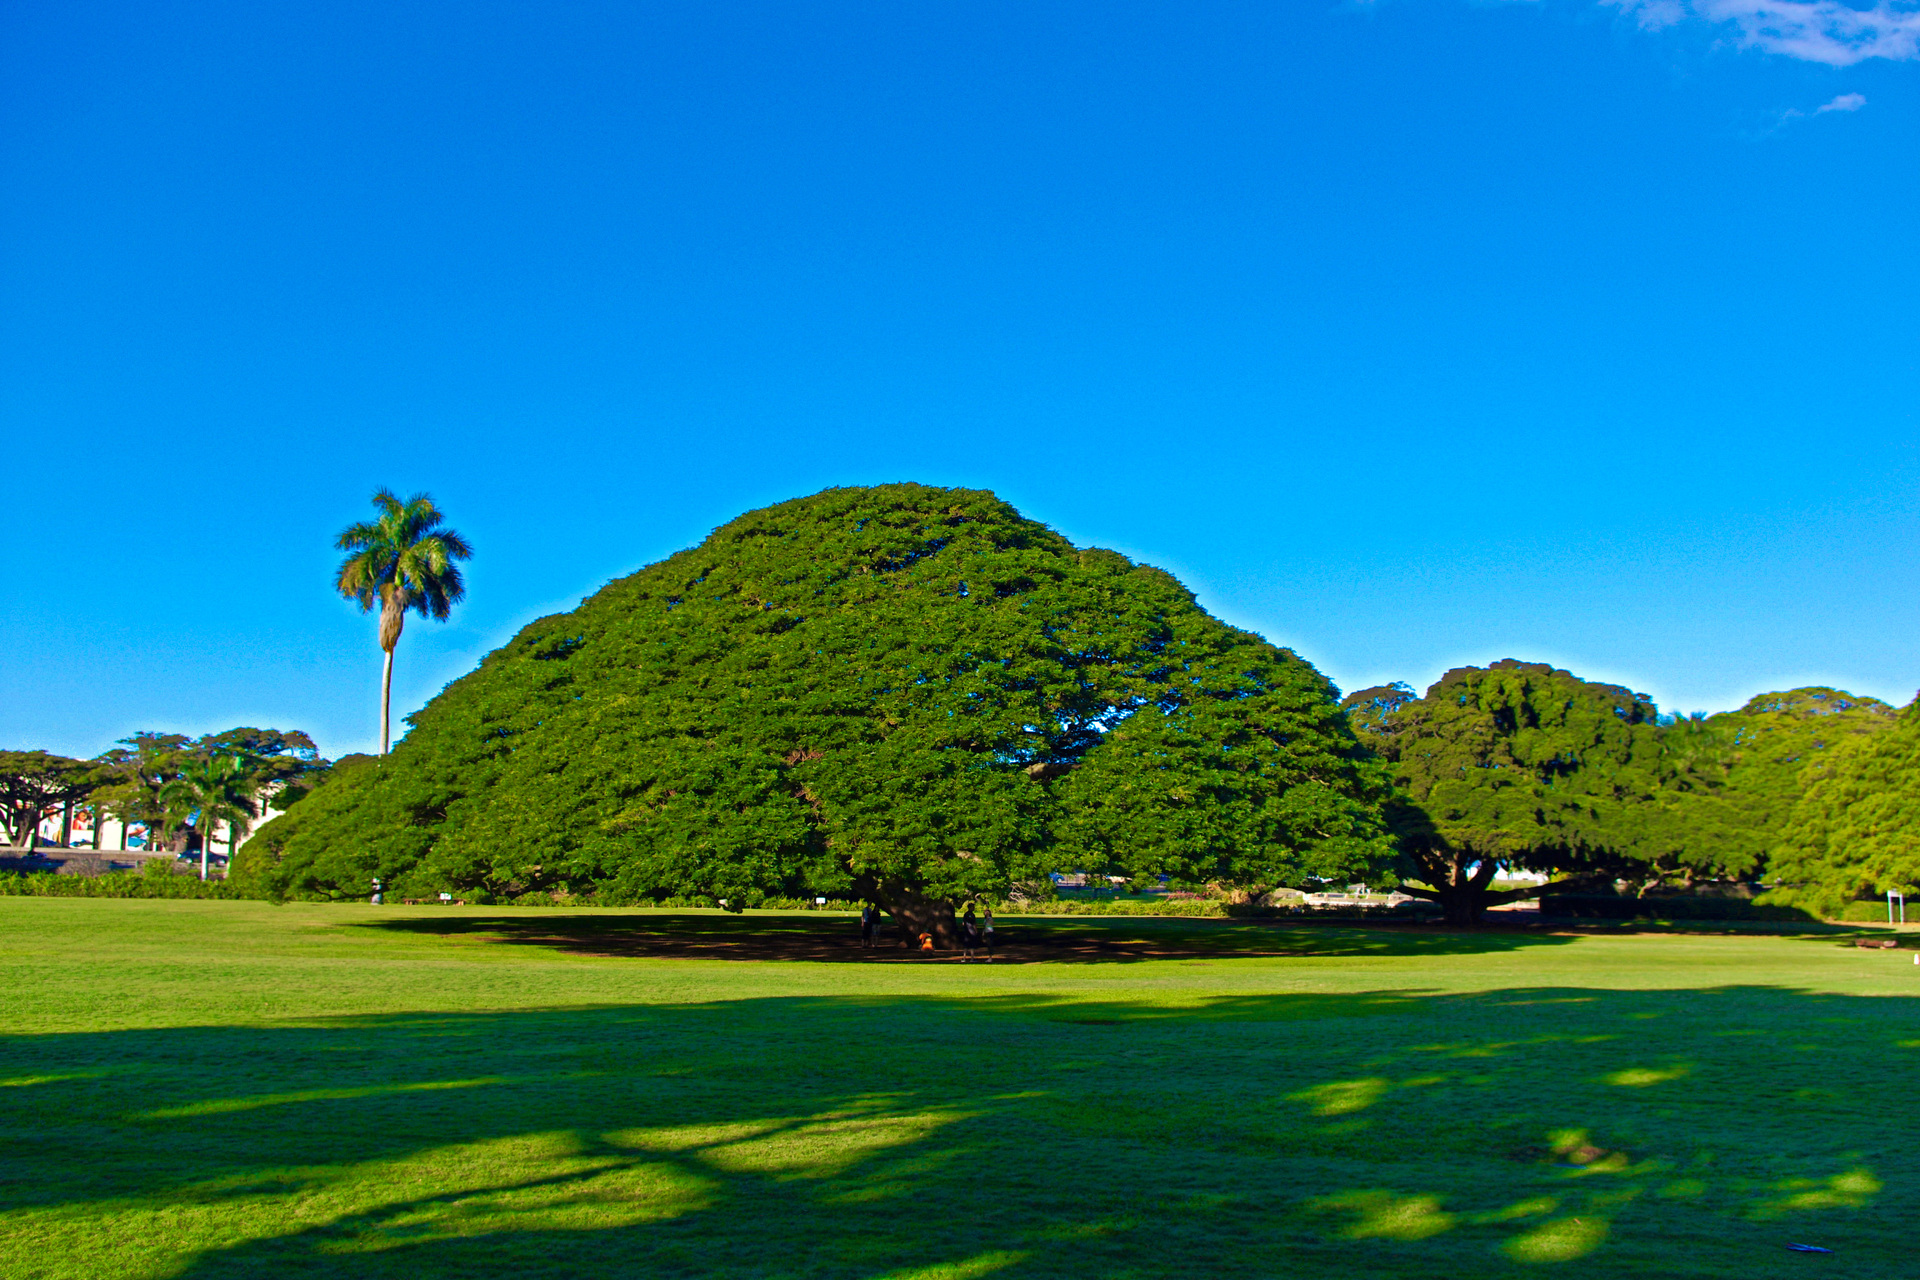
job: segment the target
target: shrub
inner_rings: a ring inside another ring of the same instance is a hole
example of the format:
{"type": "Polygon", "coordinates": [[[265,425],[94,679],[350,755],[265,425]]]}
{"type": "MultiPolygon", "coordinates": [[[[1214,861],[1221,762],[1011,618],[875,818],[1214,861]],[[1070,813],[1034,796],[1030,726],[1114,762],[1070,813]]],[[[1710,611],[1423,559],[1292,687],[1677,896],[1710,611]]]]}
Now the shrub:
{"type": "Polygon", "coordinates": [[[1234,912],[1229,903],[1219,899],[1129,899],[1106,898],[1085,900],[1067,899],[1035,902],[995,904],[995,915],[1015,916],[1024,915],[1155,916],[1199,918],[1223,918],[1234,912]]]}
{"type": "Polygon", "coordinates": [[[95,877],[38,872],[0,875],[0,896],[19,896],[119,898],[214,899],[237,900],[259,896],[223,880],[204,881],[167,872],[158,874],[116,871],[95,877]]]}
{"type": "MultiPolygon", "coordinates": [[[[1850,901],[1833,917],[1845,922],[1856,923],[1866,923],[1871,922],[1884,923],[1888,922],[1888,905],[1885,898],[1850,901]]],[[[1899,910],[1896,904],[1894,916],[1895,920],[1899,920],[1899,910]]],[[[1914,917],[1920,920],[1920,912],[1914,917]]]]}
{"type": "Polygon", "coordinates": [[[1541,916],[1581,919],[1652,919],[1713,921],[1758,920],[1793,921],[1814,919],[1813,915],[1798,906],[1730,898],[1697,896],[1657,896],[1641,898],[1606,895],[1546,894],[1541,897],[1541,916]]]}

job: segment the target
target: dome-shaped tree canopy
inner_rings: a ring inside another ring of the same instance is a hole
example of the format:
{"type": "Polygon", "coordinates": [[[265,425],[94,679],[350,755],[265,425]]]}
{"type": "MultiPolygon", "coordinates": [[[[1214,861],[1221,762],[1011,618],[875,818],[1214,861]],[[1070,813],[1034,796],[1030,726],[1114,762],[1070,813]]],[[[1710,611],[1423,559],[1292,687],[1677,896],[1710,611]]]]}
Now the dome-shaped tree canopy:
{"type": "Polygon", "coordinates": [[[564,884],[626,901],[686,894],[748,905],[769,894],[855,894],[936,924],[952,902],[1057,868],[1244,884],[1351,876],[1381,854],[1378,771],[1364,760],[1324,677],[1295,655],[1210,617],[1175,578],[1106,550],[1081,550],[986,492],[901,485],[831,490],[740,516],[698,546],[608,585],[574,611],[537,620],[411,718],[413,729],[388,759],[359,761],[261,832],[237,869],[288,893],[360,896],[374,874],[414,890],[499,891],[564,884]]]}

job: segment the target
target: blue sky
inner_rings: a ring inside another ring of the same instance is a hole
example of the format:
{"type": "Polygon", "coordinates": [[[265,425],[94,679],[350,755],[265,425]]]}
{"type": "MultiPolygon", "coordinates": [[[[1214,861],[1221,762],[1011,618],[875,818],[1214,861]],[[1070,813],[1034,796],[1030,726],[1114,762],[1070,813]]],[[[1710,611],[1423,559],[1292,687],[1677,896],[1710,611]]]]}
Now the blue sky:
{"type": "Polygon", "coordinates": [[[11,481],[0,561],[0,744],[92,755],[135,728],[306,727],[332,755],[375,743],[379,664],[373,623],[331,594],[332,538],[379,486],[430,491],[477,547],[468,600],[449,625],[411,623],[398,655],[396,709],[413,710],[524,624],[684,545],[741,511],[829,486],[904,479],[990,488],[1081,543],[1111,546],[1180,574],[1216,614],[1295,648],[1346,688],[1517,655],[1632,685],[1671,709],[1725,709],[1764,689],[1825,682],[1905,703],[1919,684],[1915,479],[1920,309],[1920,9],[1787,0],[1294,3],[541,3],[110,4],[65,0],[0,9],[0,437],[11,481]]]}

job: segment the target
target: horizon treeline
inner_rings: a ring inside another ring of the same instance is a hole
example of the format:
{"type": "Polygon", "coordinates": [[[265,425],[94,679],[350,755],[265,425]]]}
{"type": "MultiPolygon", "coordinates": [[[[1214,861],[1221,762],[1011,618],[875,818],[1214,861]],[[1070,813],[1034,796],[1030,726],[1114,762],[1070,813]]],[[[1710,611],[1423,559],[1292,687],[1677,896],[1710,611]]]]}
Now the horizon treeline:
{"type": "Polygon", "coordinates": [[[1899,740],[1892,706],[1830,689],[1783,690],[1716,717],[1663,717],[1647,698],[1540,664],[1505,661],[1449,673],[1419,696],[1403,685],[1341,697],[1308,661],[1210,616],[1172,575],[1107,550],[1080,548],[986,492],[905,484],[830,490],[740,516],[697,546],[608,585],[572,611],[537,620],[421,710],[390,758],[356,761],[245,849],[239,871],[284,895],[360,896],[375,875],[404,891],[502,897],[549,890],[628,902],[696,899],[740,908],[768,898],[865,898],[938,932],[956,904],[1036,886],[1050,870],[1079,870],[1149,884],[1246,890],[1353,881],[1400,885],[1468,921],[1499,899],[1496,870],[1543,870],[1568,886],[1657,888],[1713,879],[1793,876],[1804,901],[1839,902],[1872,886],[1849,871],[1847,830],[1795,826],[1808,768],[1848,777],[1863,744],[1899,740]]]}
{"type": "MultiPolygon", "coordinates": [[[[905,484],[833,490],[745,514],[686,551],[608,585],[573,611],[537,620],[420,710],[391,755],[322,762],[301,733],[298,749],[253,755],[287,761],[275,805],[287,810],[241,848],[232,874],[271,896],[359,898],[377,876],[396,892],[490,899],[553,891],[618,903],[697,899],[737,908],[780,897],[862,898],[941,935],[961,902],[1040,888],[1048,871],[1087,871],[1148,885],[1245,891],[1361,881],[1433,899],[1458,923],[1521,891],[1496,884],[1500,871],[1545,872],[1561,890],[1662,892],[1714,881],[1767,881],[1769,900],[1833,914],[1851,900],[1920,879],[1909,833],[1920,819],[1920,727],[1914,710],[1820,686],[1770,693],[1718,715],[1665,716],[1645,695],[1514,658],[1448,672],[1423,692],[1398,683],[1345,696],[1299,655],[1211,617],[1173,576],[1110,551],[1078,547],[986,492],[905,484]]],[[[10,824],[38,794],[7,776],[10,824]]]]}

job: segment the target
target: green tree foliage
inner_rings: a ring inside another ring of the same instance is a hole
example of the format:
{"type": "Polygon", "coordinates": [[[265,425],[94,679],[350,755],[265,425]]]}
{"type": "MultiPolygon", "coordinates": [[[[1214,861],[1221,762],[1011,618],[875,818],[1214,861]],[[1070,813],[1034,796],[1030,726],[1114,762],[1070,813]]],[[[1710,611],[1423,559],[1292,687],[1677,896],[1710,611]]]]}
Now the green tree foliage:
{"type": "Polygon", "coordinates": [[[1761,875],[1802,793],[1806,767],[1847,742],[1882,734],[1893,722],[1894,710],[1885,703],[1822,686],[1758,695],[1736,712],[1663,719],[1659,736],[1663,759],[1659,789],[1649,797],[1636,850],[1647,884],[1761,875]]]}
{"type": "Polygon", "coordinates": [[[1807,760],[1800,777],[1805,793],[1784,825],[1771,866],[1771,875],[1785,886],[1772,899],[1837,915],[1848,900],[1883,894],[1890,889],[1912,892],[1920,888],[1920,700],[1897,713],[1883,733],[1855,733],[1807,760]]]}
{"type": "Polygon", "coordinates": [[[1751,819],[1733,793],[1730,774],[1737,738],[1699,713],[1690,716],[1660,717],[1655,735],[1657,754],[1642,793],[1625,798],[1613,869],[1622,878],[1639,881],[1641,892],[1663,885],[1692,886],[1696,881],[1740,877],[1755,871],[1765,846],[1751,831],[1751,819]]]}
{"type": "Polygon", "coordinates": [[[390,696],[394,653],[409,610],[442,622],[449,617],[452,605],[464,597],[464,581],[456,561],[471,558],[471,548],[460,534],[444,526],[444,517],[427,494],[417,494],[403,501],[383,488],[372,499],[380,514],[375,520],[352,525],[337,536],[336,548],[349,553],[336,573],[336,589],[366,612],[378,605],[381,611],[379,642],[384,654],[381,705],[381,750],[384,755],[390,747],[390,696]]]}
{"type": "Polygon", "coordinates": [[[202,737],[193,743],[192,755],[209,760],[227,756],[239,757],[258,789],[259,807],[284,810],[305,796],[324,776],[329,763],[321,757],[312,738],[303,731],[241,727],[202,737]]]}
{"type": "Polygon", "coordinates": [[[1758,695],[1739,710],[1710,717],[1706,726],[1718,736],[1727,794],[1738,815],[1729,823],[1742,854],[1756,864],[1779,844],[1806,787],[1809,769],[1848,744],[1877,738],[1895,726],[1898,713],[1885,702],[1822,686],[1758,695]]]}
{"type": "Polygon", "coordinates": [[[149,730],[136,733],[96,759],[104,781],[101,789],[90,797],[97,816],[111,816],[125,823],[145,823],[156,844],[165,843],[187,815],[168,803],[163,793],[170,783],[218,758],[239,757],[255,789],[249,798],[260,808],[286,808],[306,794],[327,768],[310,736],[303,732],[241,727],[197,738],[149,730]]]}
{"type": "Polygon", "coordinates": [[[171,830],[169,816],[159,793],[178,773],[180,765],[188,757],[192,739],[186,735],[141,730],[97,758],[107,782],[94,798],[96,817],[112,816],[125,824],[144,823],[155,846],[165,843],[171,830]]]}
{"type": "Polygon", "coordinates": [[[21,751],[0,751],[0,814],[4,814],[10,844],[31,848],[37,843],[39,822],[49,809],[83,800],[102,784],[96,765],[38,750],[21,751]]]}
{"type": "Polygon", "coordinates": [[[1440,902],[1450,922],[1472,923],[1491,905],[1538,892],[1490,888],[1500,869],[1601,874],[1632,864],[1657,820],[1651,801],[1660,788],[1662,761],[1656,709],[1649,700],[1622,687],[1584,681],[1561,669],[1507,659],[1487,667],[1451,670],[1416,700],[1404,684],[1360,691],[1344,700],[1358,733],[1386,761],[1396,790],[1388,818],[1413,880],[1403,891],[1440,902]]]}
{"type": "Polygon", "coordinates": [[[360,896],[374,874],[415,889],[487,893],[587,884],[625,900],[702,895],[738,908],[768,895],[834,894],[872,899],[916,927],[944,935],[955,903],[1057,868],[1248,885],[1357,874],[1384,851],[1376,809],[1380,775],[1363,760],[1325,679],[1295,655],[1212,619],[1173,577],[1108,551],[1081,550],[984,492],[903,485],[830,491],[741,516],[694,548],[609,585],[573,612],[537,621],[412,718],[413,729],[390,758],[341,767],[301,808],[261,830],[244,869],[283,893],[360,896]]]}
{"type": "Polygon", "coordinates": [[[1802,770],[1831,749],[1884,732],[1895,714],[1886,704],[1824,687],[1759,695],[1735,713],[1660,717],[1645,696],[1509,660],[1476,677],[1473,667],[1451,673],[1419,700],[1405,683],[1358,691],[1343,703],[1359,735],[1393,760],[1404,796],[1391,811],[1413,874],[1463,905],[1451,908],[1459,919],[1473,919],[1490,902],[1473,883],[1488,884],[1501,866],[1637,882],[1641,890],[1759,874],[1802,791],[1802,770]]]}
{"type": "Polygon", "coordinates": [[[162,787],[158,796],[166,813],[178,822],[189,820],[195,824],[201,844],[200,878],[206,881],[214,829],[220,821],[230,824],[230,846],[237,847],[251,821],[259,813],[257,798],[264,785],[251,760],[235,752],[204,758],[190,758],[181,765],[179,773],[162,787]]]}

